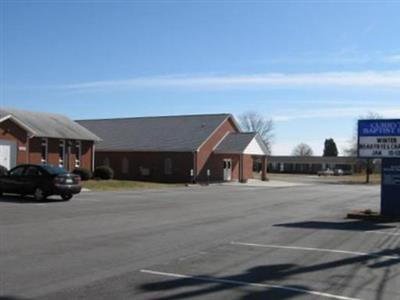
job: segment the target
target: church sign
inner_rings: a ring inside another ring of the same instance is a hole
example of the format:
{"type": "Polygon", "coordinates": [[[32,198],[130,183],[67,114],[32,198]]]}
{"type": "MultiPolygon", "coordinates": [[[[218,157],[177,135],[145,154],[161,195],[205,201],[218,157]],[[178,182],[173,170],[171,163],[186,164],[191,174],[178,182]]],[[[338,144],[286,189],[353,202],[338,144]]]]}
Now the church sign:
{"type": "Polygon", "coordinates": [[[360,120],[358,123],[358,156],[361,158],[400,158],[400,119],[394,120],[389,120],[383,119],[381,120],[360,120]]]}

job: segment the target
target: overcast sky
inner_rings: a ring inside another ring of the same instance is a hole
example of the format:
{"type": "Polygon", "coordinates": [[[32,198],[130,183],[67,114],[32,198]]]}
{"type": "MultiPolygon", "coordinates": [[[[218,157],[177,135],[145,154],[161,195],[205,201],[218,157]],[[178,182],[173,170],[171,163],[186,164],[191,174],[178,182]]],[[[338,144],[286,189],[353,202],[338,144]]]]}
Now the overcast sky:
{"type": "Polygon", "coordinates": [[[356,118],[369,112],[375,112],[389,118],[400,118],[400,2],[378,1],[343,1],[327,4],[322,1],[218,1],[134,1],[1,1],[1,106],[62,113],[75,119],[124,117],[132,116],[230,112],[236,115],[249,110],[254,110],[276,121],[273,154],[279,155],[290,154],[294,146],[301,142],[309,143],[316,154],[322,154],[324,138],[335,138],[340,150],[345,148],[353,132],[356,118]]]}

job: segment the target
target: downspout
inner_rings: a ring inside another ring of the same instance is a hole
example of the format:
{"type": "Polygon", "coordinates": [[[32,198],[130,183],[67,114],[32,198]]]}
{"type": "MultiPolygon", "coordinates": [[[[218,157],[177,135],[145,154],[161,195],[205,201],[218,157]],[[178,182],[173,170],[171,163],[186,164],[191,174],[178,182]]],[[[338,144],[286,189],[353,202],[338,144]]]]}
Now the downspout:
{"type": "MultiPolygon", "coordinates": [[[[30,140],[29,136],[27,136],[26,149],[26,158],[25,160],[27,164],[31,163],[29,161],[29,148],[30,140]]],[[[17,149],[17,158],[18,160],[18,155],[19,149],[17,149]]]]}
{"type": "Polygon", "coordinates": [[[32,135],[28,134],[27,135],[26,151],[26,163],[29,164],[30,164],[30,142],[33,137],[32,135]]]}
{"type": "Polygon", "coordinates": [[[92,151],[92,165],[91,167],[93,173],[95,169],[95,143],[93,140],[92,151]]]}
{"type": "Polygon", "coordinates": [[[239,171],[239,182],[243,182],[243,166],[244,168],[243,164],[244,160],[243,162],[243,155],[241,152],[240,156],[239,171]]]}
{"type": "Polygon", "coordinates": [[[193,151],[193,180],[195,184],[197,177],[197,151],[193,151]]]}
{"type": "Polygon", "coordinates": [[[66,145],[67,149],[66,147],[67,152],[66,157],[67,162],[66,163],[68,169],[66,170],[71,171],[72,171],[71,165],[71,161],[73,161],[69,158],[71,158],[71,140],[66,141],[66,145]]]}

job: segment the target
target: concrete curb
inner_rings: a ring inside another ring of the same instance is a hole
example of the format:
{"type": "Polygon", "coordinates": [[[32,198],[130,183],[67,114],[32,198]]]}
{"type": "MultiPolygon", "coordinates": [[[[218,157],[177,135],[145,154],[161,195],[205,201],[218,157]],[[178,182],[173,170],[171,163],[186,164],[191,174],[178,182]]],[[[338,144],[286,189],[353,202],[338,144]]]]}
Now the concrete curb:
{"type": "Polygon", "coordinates": [[[354,211],[347,214],[347,219],[365,220],[368,221],[383,223],[394,222],[400,222],[400,218],[385,216],[382,215],[377,212],[368,211],[362,210],[364,211],[354,211]]]}

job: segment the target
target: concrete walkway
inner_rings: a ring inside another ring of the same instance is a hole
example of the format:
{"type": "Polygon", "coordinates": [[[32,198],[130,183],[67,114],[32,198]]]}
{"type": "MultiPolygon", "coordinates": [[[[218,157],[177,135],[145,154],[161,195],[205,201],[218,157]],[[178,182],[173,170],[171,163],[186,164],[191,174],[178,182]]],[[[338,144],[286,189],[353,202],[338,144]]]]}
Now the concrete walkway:
{"type": "Polygon", "coordinates": [[[306,183],[300,182],[292,182],[275,180],[265,181],[250,179],[247,183],[233,182],[229,182],[221,183],[221,185],[228,186],[233,186],[254,187],[287,187],[302,186],[311,185],[306,183]]]}

